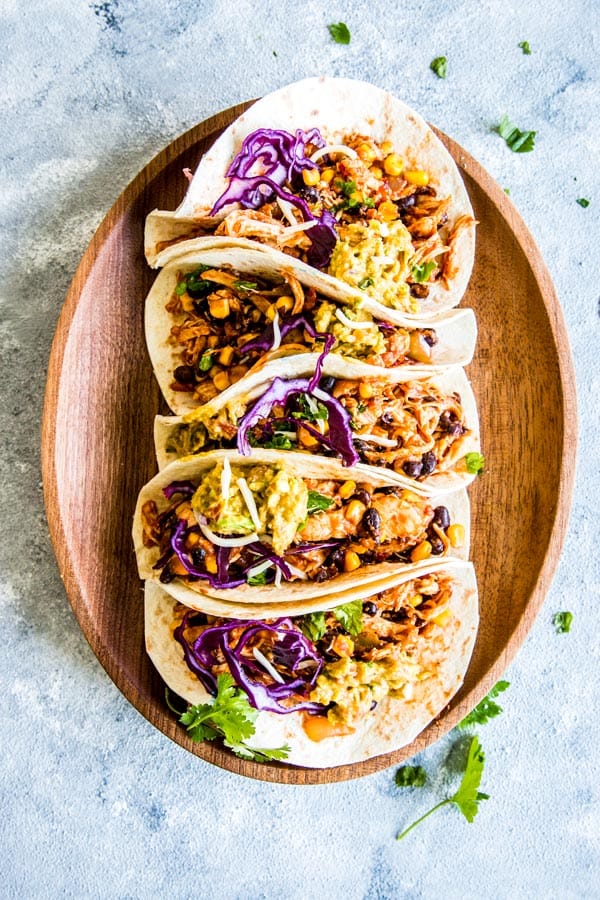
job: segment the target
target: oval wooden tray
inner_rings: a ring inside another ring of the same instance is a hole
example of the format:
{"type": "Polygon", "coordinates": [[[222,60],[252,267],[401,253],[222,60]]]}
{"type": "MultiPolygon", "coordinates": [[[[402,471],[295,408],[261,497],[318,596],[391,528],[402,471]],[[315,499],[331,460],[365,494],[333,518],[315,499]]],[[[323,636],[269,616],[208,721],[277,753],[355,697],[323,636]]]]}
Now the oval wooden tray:
{"type": "Polygon", "coordinates": [[[574,475],[576,436],[576,412],[573,370],[560,305],[539,252],[512,204],[481,166],[446,136],[440,135],[462,171],[479,221],[476,263],[464,304],[476,310],[480,332],[475,360],[469,370],[479,404],[487,470],[471,488],[473,552],[480,590],[481,623],[475,651],[463,688],[444,712],[408,748],[358,764],[319,770],[245,762],[212,743],[193,744],[165,705],[163,686],[144,650],[142,589],[137,574],[130,532],[137,491],[155,472],[151,427],[161,402],[143,340],[143,303],[155,275],[146,265],[143,254],[144,216],[154,208],[175,209],[186,188],[182,168],[194,166],[219,133],[250,104],[242,104],[205,121],[174,141],[147,166],[124,191],[96,232],[74,277],[59,320],[50,358],[43,421],[42,450],[44,489],[49,526],[61,574],[76,617],[96,656],[122,693],[158,729],[191,752],[218,766],[255,778],[288,783],[322,783],[358,777],[402,761],[432,743],[454,726],[494,684],[524,639],[545,596],[556,567],[567,522],[574,475]]]}

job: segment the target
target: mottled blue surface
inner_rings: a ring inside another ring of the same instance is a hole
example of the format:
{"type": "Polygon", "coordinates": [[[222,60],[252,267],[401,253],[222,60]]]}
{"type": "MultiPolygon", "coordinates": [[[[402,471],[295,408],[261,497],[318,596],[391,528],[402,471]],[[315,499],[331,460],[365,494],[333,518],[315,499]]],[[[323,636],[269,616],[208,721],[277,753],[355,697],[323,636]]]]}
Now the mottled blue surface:
{"type": "Polygon", "coordinates": [[[0,122],[2,173],[0,445],[2,449],[0,579],[2,728],[0,846],[0,896],[20,898],[311,898],[575,898],[600,896],[598,607],[600,579],[597,541],[600,373],[598,257],[600,196],[599,17],[595,0],[507,2],[382,2],[332,3],[117,0],[104,2],[3,0],[0,6],[0,122]],[[472,826],[447,807],[398,845],[394,833],[454,788],[457,779],[441,766],[455,738],[451,735],[417,759],[434,775],[430,788],[401,792],[388,770],[355,782],[302,788],[253,782],[211,767],[165,739],[122,698],[91,653],[66,600],[47,535],[41,495],[38,443],[46,364],[59,309],[79,259],[104,213],[139,169],[177,134],[220,109],[317,72],[362,78],[392,90],[458,141],[507,188],[542,250],[558,289],[570,335],[578,378],[581,436],[574,510],[561,564],[543,610],[507,676],[513,685],[503,697],[504,714],[480,732],[488,756],[483,787],[491,796],[472,826]],[[538,130],[534,153],[514,155],[490,129],[506,111],[518,126],[538,130]],[[575,615],[572,634],[558,637],[550,624],[553,611],[568,608],[575,615]],[[334,45],[325,26],[342,18],[351,27],[351,46],[334,45]],[[432,57],[448,56],[448,78],[440,81],[428,68],[432,57]],[[530,41],[532,55],[522,55],[518,42],[530,41]],[[587,210],[575,203],[582,196],[592,200],[587,210]]]}

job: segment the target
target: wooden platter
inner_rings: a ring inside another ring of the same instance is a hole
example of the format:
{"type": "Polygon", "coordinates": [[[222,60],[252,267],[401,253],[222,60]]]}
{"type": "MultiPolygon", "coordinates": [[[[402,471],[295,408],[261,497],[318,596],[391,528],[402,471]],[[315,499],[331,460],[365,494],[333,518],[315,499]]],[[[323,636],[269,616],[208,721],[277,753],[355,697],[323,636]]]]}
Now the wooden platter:
{"type": "Polygon", "coordinates": [[[573,368],[560,305],[538,249],[511,202],[481,166],[450,139],[440,134],[463,174],[479,223],[475,270],[462,304],[474,308],[480,329],[476,357],[468,371],[478,399],[487,469],[471,488],[473,557],[479,582],[481,623],[475,652],[462,689],[441,715],[407,748],[357,764],[318,770],[246,762],[213,744],[193,744],[164,703],[164,688],[144,650],[142,588],[137,573],[131,537],[132,517],[138,490],[155,473],[151,427],[161,402],[143,340],[143,304],[155,275],[147,266],[143,255],[144,216],[153,208],[175,209],[187,188],[181,169],[192,168],[221,131],[250,104],[243,104],[208,119],[174,141],[135,178],[108,213],[91,242],[74,277],[59,320],[50,358],[43,420],[42,453],[45,499],[50,530],[63,582],[78,621],[96,656],[122,693],[158,729],[197,756],[229,770],[263,780],[300,784],[333,782],[363,776],[408,758],[445,734],[487,693],[521,645],[544,599],[557,564],[566,527],[574,477],[576,441],[576,410],[573,368]]]}

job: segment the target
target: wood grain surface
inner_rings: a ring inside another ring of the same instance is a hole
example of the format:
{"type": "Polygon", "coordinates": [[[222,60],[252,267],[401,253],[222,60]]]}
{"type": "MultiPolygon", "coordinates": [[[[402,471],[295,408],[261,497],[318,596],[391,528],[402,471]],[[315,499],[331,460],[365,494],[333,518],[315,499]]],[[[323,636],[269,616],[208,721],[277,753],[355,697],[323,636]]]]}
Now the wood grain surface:
{"type": "Polygon", "coordinates": [[[191,752],[216,765],[258,779],[299,784],[324,783],[366,775],[410,757],[445,734],[489,691],[522,643],[549,588],[565,535],[574,476],[576,441],[576,409],[573,369],[561,309],[549,276],[533,240],[509,199],[479,164],[447,137],[440,135],[462,172],[479,222],[475,268],[463,305],[473,307],[478,318],[479,336],[475,359],[469,370],[479,405],[486,471],[471,488],[473,557],[479,583],[481,623],[474,655],[463,687],[447,708],[409,747],[358,764],[318,770],[243,761],[212,743],[194,744],[165,705],[163,685],[144,650],[142,586],[138,578],[131,537],[132,516],[139,489],[156,471],[152,442],[153,418],[162,406],[145,347],[143,328],[143,303],[154,277],[143,257],[144,218],[154,208],[175,209],[187,188],[182,168],[194,169],[206,148],[248,104],[243,104],[211,118],[178,138],[149,164],[126,189],[102,222],[76,272],[58,323],[49,365],[42,435],[43,478],[48,521],[62,579],[81,628],[102,665],[129,701],[158,729],[191,752]]]}

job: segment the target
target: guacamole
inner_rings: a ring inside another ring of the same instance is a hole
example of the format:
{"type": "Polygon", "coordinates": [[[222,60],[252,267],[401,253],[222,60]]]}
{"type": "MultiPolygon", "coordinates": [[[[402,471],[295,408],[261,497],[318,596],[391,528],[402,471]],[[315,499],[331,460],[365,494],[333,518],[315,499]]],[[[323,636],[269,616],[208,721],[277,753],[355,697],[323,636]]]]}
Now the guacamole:
{"type": "Polygon", "coordinates": [[[360,323],[373,321],[370,315],[359,310],[346,307],[341,308],[324,300],[316,310],[314,316],[315,327],[318,332],[333,334],[337,340],[336,352],[354,359],[367,358],[373,355],[379,355],[385,351],[385,338],[374,321],[372,328],[361,328],[351,329],[336,317],[336,310],[340,309],[346,319],[360,323]]]}

